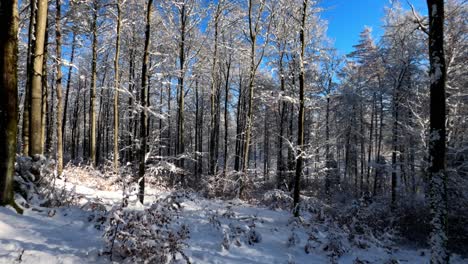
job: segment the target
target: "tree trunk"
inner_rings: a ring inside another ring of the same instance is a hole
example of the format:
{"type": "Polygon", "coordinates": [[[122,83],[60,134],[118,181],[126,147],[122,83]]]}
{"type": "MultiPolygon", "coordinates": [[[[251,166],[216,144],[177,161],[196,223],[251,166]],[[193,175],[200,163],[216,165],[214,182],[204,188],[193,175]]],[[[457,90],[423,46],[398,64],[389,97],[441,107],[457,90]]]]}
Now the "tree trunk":
{"type": "Polygon", "coordinates": [[[446,66],[444,52],[444,0],[427,0],[429,16],[429,55],[430,67],[429,74],[431,82],[430,85],[430,125],[429,148],[429,155],[431,162],[428,170],[430,178],[429,194],[432,220],[431,222],[432,230],[430,237],[431,253],[431,263],[449,263],[449,255],[447,251],[447,184],[446,163],[446,101],[445,96],[446,66]]]}
{"type": "Polygon", "coordinates": [[[65,144],[66,140],[66,133],[67,113],[69,99],[69,95],[71,82],[72,71],[73,67],[72,66],[73,64],[76,45],[76,37],[75,30],[73,30],[72,33],[73,34],[72,39],[72,43],[70,61],[70,65],[68,69],[67,83],[66,88],[65,100],[63,112],[62,131],[63,141],[65,144]]]}
{"type": "Polygon", "coordinates": [[[17,142],[17,125],[18,121],[17,106],[17,72],[18,50],[18,22],[19,18],[16,0],[2,0],[0,7],[0,23],[3,28],[0,32],[0,123],[0,205],[5,205],[9,204],[15,207],[18,213],[22,213],[22,211],[15,203],[13,196],[13,183],[15,167],[15,157],[17,142]]]}
{"type": "Polygon", "coordinates": [[[57,164],[57,175],[61,176],[63,169],[63,157],[62,118],[63,113],[62,106],[62,89],[61,52],[61,16],[61,5],[60,0],[56,0],[56,19],[55,23],[56,31],[56,84],[57,106],[57,115],[56,119],[57,131],[57,150],[56,154],[57,164]]]}
{"type": "Polygon", "coordinates": [[[218,28],[219,20],[221,13],[221,1],[218,1],[216,13],[214,15],[214,28],[215,32],[214,39],[214,52],[212,60],[211,77],[211,94],[210,98],[211,108],[210,139],[209,162],[209,173],[212,175],[216,174],[217,166],[217,157],[215,154],[217,146],[216,145],[216,136],[217,110],[215,107],[217,101],[216,96],[218,92],[216,88],[220,87],[216,85],[217,79],[216,72],[218,69],[217,65],[218,47],[218,28]]]}
{"type": "Polygon", "coordinates": [[[382,162],[381,159],[381,152],[383,136],[383,130],[384,110],[383,97],[383,93],[381,90],[380,95],[380,107],[379,124],[379,128],[377,142],[377,150],[376,155],[377,167],[374,173],[374,177],[373,194],[374,196],[377,195],[378,180],[378,172],[383,168],[380,168],[382,162]]]}
{"type": "Polygon", "coordinates": [[[141,101],[142,109],[141,113],[140,126],[140,138],[139,161],[139,171],[138,175],[139,179],[139,191],[138,195],[139,201],[143,204],[144,200],[144,196],[145,180],[144,176],[145,174],[145,163],[147,143],[147,135],[148,117],[147,113],[148,89],[147,80],[149,57],[150,35],[151,16],[152,6],[153,0],[148,0],[146,14],[145,42],[144,50],[144,54],[142,66],[142,72],[141,101]]]}
{"type": "MultiPolygon", "coordinates": [[[[242,197],[247,178],[247,172],[249,165],[249,155],[251,135],[253,114],[253,107],[254,85],[255,77],[257,68],[259,64],[256,61],[256,43],[258,31],[258,25],[259,21],[253,21],[253,1],[249,0],[248,8],[249,34],[251,47],[250,54],[249,80],[248,89],[248,106],[246,119],[245,138],[243,153],[244,152],[242,167],[242,178],[240,182],[239,197],[242,197]]],[[[258,12],[262,14],[265,2],[261,1],[258,12]]]]}
{"type": "Polygon", "coordinates": [[[30,95],[31,103],[29,117],[29,152],[30,156],[37,154],[42,154],[41,137],[41,123],[42,91],[42,77],[43,71],[44,49],[48,4],[47,0],[38,0],[37,5],[37,21],[35,31],[35,43],[33,63],[33,74],[30,91],[31,91],[30,95]]]}
{"type": "Polygon", "coordinates": [[[300,59],[299,86],[300,89],[299,94],[299,105],[298,128],[298,140],[297,142],[298,150],[296,166],[296,173],[294,183],[293,208],[294,216],[297,217],[299,216],[299,209],[300,187],[300,180],[302,175],[303,167],[303,157],[302,150],[304,142],[304,110],[305,76],[304,63],[305,45],[306,47],[305,38],[305,31],[307,12],[307,6],[308,0],[304,0],[303,3],[302,17],[300,33],[300,40],[301,44],[300,59]]]}
{"type": "Polygon", "coordinates": [[[371,122],[369,132],[369,139],[368,150],[367,165],[366,184],[366,191],[367,193],[370,189],[370,183],[371,165],[371,161],[373,141],[374,120],[374,118],[376,110],[376,97],[374,92],[372,101],[373,99],[371,118],[371,122]]]}
{"type": "MultiPolygon", "coordinates": [[[[283,100],[280,104],[279,115],[280,113],[279,128],[279,134],[277,138],[278,144],[277,142],[278,147],[277,152],[277,176],[276,185],[279,190],[283,184],[285,180],[284,171],[284,167],[283,146],[284,132],[284,128],[286,109],[286,104],[283,100]]],[[[285,85],[284,68],[283,64],[284,50],[282,50],[280,54],[279,61],[280,85],[281,96],[284,96],[285,90],[285,85]]]]}
{"type": "MultiPolygon", "coordinates": [[[[330,101],[331,83],[332,81],[331,76],[328,81],[328,84],[326,98],[326,115],[325,134],[325,138],[326,144],[325,154],[327,165],[331,161],[330,146],[330,101]]],[[[331,174],[330,168],[327,167],[327,172],[325,182],[325,192],[328,197],[330,195],[331,179],[332,175],[331,174]]]]}
{"type": "Polygon", "coordinates": [[[199,84],[198,79],[196,79],[195,84],[195,151],[196,155],[195,166],[195,179],[198,183],[200,174],[199,173],[199,168],[201,165],[199,161],[199,156],[202,154],[198,152],[199,146],[203,143],[199,141],[200,126],[199,113],[199,84]]]}
{"type": "Polygon", "coordinates": [[[241,134],[243,130],[242,123],[242,116],[244,116],[242,109],[242,99],[244,95],[243,96],[242,76],[240,72],[239,73],[239,89],[237,105],[236,129],[236,137],[235,156],[234,170],[237,171],[241,170],[240,169],[241,157],[241,147],[242,143],[241,138],[241,134]]]}
{"type": "MultiPolygon", "coordinates": [[[[184,133],[184,106],[185,108],[184,98],[185,94],[184,89],[184,78],[185,72],[184,68],[185,60],[185,40],[187,17],[186,12],[186,8],[185,4],[181,7],[180,16],[180,29],[181,31],[179,47],[179,65],[178,88],[178,129],[177,154],[178,164],[180,168],[184,168],[184,158],[180,156],[184,154],[185,150],[184,133]]],[[[186,184],[184,180],[183,175],[181,179],[182,184],[186,184]]]]}
{"type": "MultiPolygon", "coordinates": [[[[48,37],[48,33],[49,23],[48,18],[46,24],[46,29],[44,47],[43,72],[42,70],[42,81],[41,116],[41,153],[47,155],[51,149],[52,145],[51,143],[52,141],[51,124],[50,120],[52,120],[51,115],[48,106],[48,83],[47,69],[48,47],[49,42],[48,37]]],[[[53,103],[50,107],[53,108],[53,103]]]]}
{"type": "MultiPolygon", "coordinates": [[[[128,72],[129,77],[128,84],[128,90],[130,94],[128,101],[128,120],[129,118],[128,126],[129,128],[127,140],[126,162],[133,162],[134,158],[134,144],[136,129],[136,123],[137,123],[134,112],[135,108],[135,104],[136,98],[134,100],[134,91],[135,87],[134,80],[135,71],[134,67],[135,53],[133,46],[130,49],[129,74],[128,72]],[[135,130],[133,129],[135,125],[135,130]]],[[[133,41],[135,41],[135,37],[133,37],[133,41]]]]}
{"type": "Polygon", "coordinates": [[[229,93],[230,72],[231,66],[231,55],[229,55],[228,61],[226,66],[225,87],[225,91],[224,112],[224,157],[223,172],[226,177],[227,170],[228,160],[228,138],[229,118],[228,113],[229,113],[228,109],[229,93]]]}
{"type": "Polygon", "coordinates": [[[90,133],[90,148],[89,152],[92,166],[97,166],[96,151],[96,115],[95,111],[96,89],[97,67],[97,27],[98,11],[99,7],[98,4],[98,0],[94,0],[93,5],[94,13],[93,11],[92,30],[92,57],[91,82],[90,107],[89,111],[90,133]]]}
{"type": "MultiPolygon", "coordinates": [[[[71,131],[72,135],[71,142],[72,140],[71,151],[71,157],[72,161],[75,160],[77,154],[77,150],[76,146],[78,145],[79,137],[79,131],[78,127],[79,117],[79,97],[75,97],[75,101],[72,119],[72,129],[71,131]]],[[[78,82],[78,86],[77,95],[81,95],[80,94],[82,83],[81,79],[79,79],[78,82]]]]}
{"type": "Polygon", "coordinates": [[[114,62],[114,76],[115,80],[114,91],[114,109],[113,107],[114,113],[114,138],[113,161],[114,169],[115,173],[118,173],[119,159],[119,144],[118,146],[119,138],[119,114],[118,110],[119,90],[119,62],[120,40],[121,14],[121,5],[120,0],[116,0],[117,14],[117,24],[116,33],[117,31],[116,40],[116,48],[114,62]]]}
{"type": "Polygon", "coordinates": [[[32,79],[34,74],[33,67],[33,63],[35,43],[35,36],[36,11],[36,0],[30,0],[30,21],[28,35],[28,40],[27,63],[26,84],[25,93],[25,97],[23,105],[23,112],[22,135],[22,143],[23,145],[22,150],[22,154],[25,156],[29,155],[29,124],[30,118],[29,116],[31,104],[31,91],[32,79]]]}

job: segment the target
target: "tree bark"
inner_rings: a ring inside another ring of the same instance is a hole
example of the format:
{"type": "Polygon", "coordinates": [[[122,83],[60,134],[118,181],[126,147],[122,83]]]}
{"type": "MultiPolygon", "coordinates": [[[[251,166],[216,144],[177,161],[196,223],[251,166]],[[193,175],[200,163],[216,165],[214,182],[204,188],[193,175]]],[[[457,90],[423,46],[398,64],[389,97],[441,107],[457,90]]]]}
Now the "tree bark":
{"type": "Polygon", "coordinates": [[[67,120],[67,112],[69,99],[69,95],[70,89],[73,64],[76,45],[76,34],[74,29],[72,33],[73,34],[72,39],[72,43],[70,61],[70,65],[68,69],[67,83],[66,88],[65,100],[63,112],[62,131],[63,141],[65,144],[66,138],[66,129],[65,131],[67,120]]]}
{"type": "MultiPolygon", "coordinates": [[[[49,23],[48,18],[46,24],[46,29],[44,47],[43,72],[42,70],[42,83],[41,114],[41,153],[47,155],[51,149],[52,135],[51,122],[49,121],[53,119],[50,113],[48,105],[48,82],[47,69],[48,47],[49,42],[48,33],[49,23]]],[[[52,102],[51,108],[53,108],[53,104],[52,102]]]]}
{"type": "Polygon", "coordinates": [[[36,0],[30,0],[30,20],[28,34],[28,42],[27,61],[26,86],[25,97],[23,105],[23,112],[22,135],[22,154],[25,156],[29,155],[29,124],[30,118],[29,116],[31,104],[31,86],[33,75],[33,63],[35,43],[35,34],[36,12],[36,0]]]}
{"type": "Polygon", "coordinates": [[[299,86],[300,89],[299,94],[299,103],[298,130],[298,140],[297,142],[298,150],[296,166],[296,173],[294,183],[293,208],[293,212],[295,217],[299,217],[300,184],[303,168],[303,153],[302,155],[304,140],[304,107],[305,79],[304,59],[305,51],[305,31],[307,12],[307,8],[308,0],[304,0],[303,3],[302,18],[300,32],[300,40],[301,44],[300,59],[299,86]]]}
{"type": "Polygon", "coordinates": [[[211,108],[210,139],[209,163],[210,173],[212,175],[216,174],[217,166],[217,157],[215,154],[217,146],[216,141],[216,134],[217,114],[217,110],[215,105],[217,104],[216,96],[218,92],[217,89],[220,86],[216,85],[217,79],[216,72],[218,69],[217,65],[218,47],[218,30],[219,20],[221,13],[221,1],[218,1],[217,7],[216,11],[214,15],[214,27],[215,31],[214,40],[214,49],[211,72],[211,94],[210,98],[211,108]]]}
{"type": "Polygon", "coordinates": [[[429,156],[431,161],[428,172],[430,177],[429,194],[432,219],[431,221],[432,231],[430,236],[431,254],[431,263],[449,263],[449,255],[447,251],[447,185],[446,162],[446,97],[445,93],[446,73],[446,65],[444,53],[444,0],[427,0],[429,16],[429,54],[430,68],[429,72],[430,82],[430,124],[429,147],[429,156]]]}
{"type": "Polygon", "coordinates": [[[17,142],[18,105],[17,104],[17,72],[18,50],[18,23],[19,19],[17,7],[17,0],[3,0],[0,6],[0,23],[3,28],[0,32],[0,114],[0,205],[5,205],[9,204],[15,207],[18,213],[22,213],[22,210],[15,204],[13,196],[13,183],[15,167],[15,157],[17,142]]]}
{"type": "Polygon", "coordinates": [[[63,155],[62,120],[63,111],[62,108],[62,73],[61,68],[62,64],[61,59],[61,48],[62,42],[61,37],[61,5],[60,0],[56,0],[56,18],[55,22],[56,32],[56,85],[57,107],[57,115],[56,120],[57,124],[57,150],[56,154],[57,164],[57,175],[61,176],[63,169],[63,155]]]}
{"type": "MultiPolygon", "coordinates": [[[[184,89],[184,82],[185,68],[184,70],[185,62],[185,47],[186,27],[187,19],[186,8],[185,4],[181,7],[180,16],[180,31],[179,54],[179,65],[178,88],[178,129],[177,154],[178,164],[180,168],[184,168],[184,158],[180,156],[184,154],[185,150],[184,125],[184,106],[185,108],[184,98],[185,94],[184,89]]],[[[181,180],[182,184],[186,184],[182,176],[181,180]]]]}
{"type": "Polygon", "coordinates": [[[92,29],[92,63],[91,76],[90,107],[89,111],[90,133],[90,141],[89,148],[90,148],[89,152],[92,166],[97,166],[96,151],[96,115],[95,111],[96,89],[97,67],[97,27],[98,11],[99,7],[98,4],[98,0],[94,0],[93,3],[94,12],[93,10],[92,29]]]}
{"type": "Polygon", "coordinates": [[[226,65],[225,87],[224,116],[224,156],[223,173],[226,177],[227,170],[228,160],[228,138],[229,118],[228,113],[229,113],[228,109],[229,93],[230,75],[231,63],[231,55],[229,55],[228,61],[226,65]]]}
{"type": "Polygon", "coordinates": [[[145,171],[145,163],[147,144],[147,136],[148,116],[147,112],[148,90],[147,80],[149,57],[150,35],[151,16],[152,6],[153,0],[148,0],[146,14],[145,42],[144,50],[144,54],[142,66],[142,75],[141,102],[142,108],[140,120],[140,138],[139,161],[139,171],[138,175],[139,179],[139,191],[138,195],[139,201],[143,204],[144,200],[145,178],[144,179],[145,171]]]}
{"type": "Polygon", "coordinates": [[[47,0],[38,0],[37,5],[37,21],[35,29],[35,43],[33,63],[33,74],[30,91],[31,91],[29,121],[29,155],[42,154],[41,137],[41,123],[42,91],[43,59],[44,61],[44,48],[46,29],[47,14],[48,4],[47,0]]]}
{"type": "Polygon", "coordinates": [[[114,89],[114,109],[113,107],[114,113],[114,138],[113,161],[114,169],[115,173],[118,173],[119,161],[119,144],[118,146],[119,138],[119,114],[118,110],[119,96],[119,63],[120,41],[121,14],[121,5],[120,0],[116,0],[117,14],[117,18],[116,33],[117,31],[116,40],[116,48],[114,62],[114,76],[115,80],[114,89]]]}

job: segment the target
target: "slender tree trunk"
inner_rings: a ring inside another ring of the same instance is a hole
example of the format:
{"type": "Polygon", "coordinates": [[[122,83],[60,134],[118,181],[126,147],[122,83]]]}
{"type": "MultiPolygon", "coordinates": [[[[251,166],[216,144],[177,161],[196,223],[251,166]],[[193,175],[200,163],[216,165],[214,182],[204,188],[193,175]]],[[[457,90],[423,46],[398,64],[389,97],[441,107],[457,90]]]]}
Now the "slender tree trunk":
{"type": "MultiPolygon", "coordinates": [[[[159,132],[158,139],[159,149],[158,154],[160,162],[162,159],[163,153],[162,155],[163,149],[163,122],[162,118],[160,118],[159,119],[159,124],[158,129],[159,127],[159,132]]],[[[163,100],[164,86],[162,83],[160,88],[159,103],[159,113],[161,117],[163,116],[163,100]]]]}
{"type": "Polygon", "coordinates": [[[18,213],[22,213],[22,211],[15,203],[13,196],[13,183],[15,167],[15,156],[17,144],[17,125],[18,121],[17,86],[18,37],[18,20],[19,22],[17,0],[2,0],[0,7],[0,24],[4,27],[0,31],[0,122],[0,205],[5,205],[9,204],[15,207],[18,213]]]}
{"type": "MultiPolygon", "coordinates": [[[[76,159],[77,151],[76,146],[78,145],[77,142],[79,139],[79,135],[77,135],[78,131],[77,130],[79,119],[78,115],[79,111],[79,101],[78,97],[75,97],[75,101],[72,119],[72,127],[71,134],[72,132],[71,145],[71,157],[72,161],[76,159]]],[[[77,95],[79,95],[81,90],[81,80],[78,81],[78,86],[77,95]]]]}
{"type": "Polygon", "coordinates": [[[383,129],[384,111],[383,98],[383,94],[384,93],[380,92],[380,106],[379,125],[379,129],[377,143],[377,151],[376,155],[377,165],[378,166],[374,173],[374,177],[373,196],[377,195],[378,180],[378,172],[383,168],[380,168],[382,162],[381,159],[381,149],[383,137],[383,129]]]}
{"type": "Polygon", "coordinates": [[[398,113],[399,109],[399,84],[394,91],[393,106],[393,117],[392,140],[392,162],[391,185],[391,204],[392,210],[396,208],[396,201],[397,169],[397,161],[398,141],[399,143],[398,136],[398,127],[399,117],[398,113]]]}
{"type": "Polygon", "coordinates": [[[431,162],[429,168],[430,183],[429,190],[430,205],[432,218],[431,222],[432,230],[430,237],[431,253],[431,263],[449,263],[449,255],[447,251],[447,185],[446,162],[446,102],[445,95],[446,67],[444,51],[444,0],[427,0],[429,16],[429,55],[430,67],[429,74],[431,82],[430,85],[430,125],[429,148],[429,155],[431,162]]]}
{"type": "Polygon", "coordinates": [[[61,28],[61,5],[60,0],[56,0],[56,18],[55,22],[56,32],[56,79],[57,111],[57,115],[56,120],[57,124],[57,152],[56,156],[57,160],[57,175],[61,175],[63,170],[63,157],[62,118],[63,113],[62,106],[62,87],[61,54],[61,47],[62,43],[61,28]]]}
{"type": "Polygon", "coordinates": [[[216,103],[216,96],[218,92],[215,88],[219,88],[216,84],[217,79],[216,72],[218,69],[217,61],[218,51],[218,28],[219,20],[221,13],[221,1],[218,1],[216,13],[214,15],[214,28],[215,32],[214,39],[214,52],[212,60],[211,79],[211,94],[210,98],[211,108],[210,138],[209,164],[210,171],[209,171],[211,175],[216,174],[217,166],[217,158],[215,154],[216,142],[216,132],[217,110],[215,107],[216,103]]]}
{"type": "Polygon", "coordinates": [[[371,122],[369,132],[369,138],[367,164],[366,184],[366,191],[367,193],[370,189],[370,184],[371,164],[371,160],[372,152],[373,140],[374,120],[374,118],[376,110],[376,97],[374,92],[373,99],[372,109],[371,118],[371,122]]]}
{"type": "Polygon", "coordinates": [[[305,32],[307,12],[307,8],[308,0],[303,0],[302,21],[301,20],[300,39],[301,44],[300,59],[299,86],[300,87],[299,96],[299,105],[298,128],[298,139],[297,143],[298,149],[298,155],[296,165],[296,173],[294,183],[293,208],[294,216],[297,217],[299,216],[299,209],[300,187],[300,182],[303,170],[303,154],[302,154],[304,142],[304,107],[305,79],[304,61],[305,47],[305,32]]]}
{"type": "Polygon", "coordinates": [[[94,0],[93,3],[94,13],[93,11],[92,30],[92,65],[91,74],[90,109],[89,117],[90,127],[90,157],[92,166],[97,166],[96,151],[96,113],[95,109],[96,93],[97,64],[97,27],[98,11],[99,7],[98,4],[98,0],[94,0]]]}
{"type": "Polygon", "coordinates": [[[87,150],[89,146],[87,139],[87,135],[89,131],[87,125],[87,116],[89,113],[89,112],[86,106],[87,106],[87,101],[86,103],[87,97],[87,90],[88,86],[87,85],[87,81],[85,81],[84,87],[83,100],[82,102],[83,106],[83,131],[82,150],[82,156],[83,158],[87,157],[87,150]]]}
{"type": "MultiPolygon", "coordinates": [[[[107,112],[107,107],[109,99],[109,93],[110,89],[103,89],[101,88],[99,98],[100,98],[99,103],[99,107],[97,113],[97,130],[101,132],[97,134],[96,147],[96,160],[95,165],[100,164],[100,159],[102,156],[103,149],[105,151],[104,147],[106,142],[103,143],[103,137],[105,137],[105,132],[104,127],[108,128],[107,124],[106,119],[108,111],[107,112]],[[107,96],[103,96],[105,91],[107,91],[107,96]],[[104,113],[104,118],[103,115],[103,111],[104,113]]],[[[107,69],[106,67],[100,83],[100,87],[105,87],[104,86],[106,82],[107,73],[107,69]]],[[[104,61],[107,61],[108,55],[106,54],[104,61]]]]}
{"type": "Polygon", "coordinates": [[[29,116],[31,104],[31,92],[32,80],[34,75],[33,66],[34,61],[35,37],[36,11],[37,13],[36,7],[37,5],[36,0],[30,0],[30,21],[28,35],[28,49],[27,60],[26,87],[24,103],[23,110],[22,138],[22,143],[23,145],[22,150],[22,154],[25,156],[29,155],[29,124],[30,118],[29,116]]]}
{"type": "Polygon", "coordinates": [[[270,144],[270,133],[269,128],[268,117],[269,107],[267,106],[265,110],[264,125],[264,149],[263,153],[264,159],[263,158],[264,163],[263,166],[264,180],[267,181],[269,180],[270,156],[269,158],[270,144]]]}
{"type": "Polygon", "coordinates": [[[38,0],[37,5],[37,20],[35,33],[35,43],[33,63],[33,74],[30,92],[31,98],[31,104],[29,116],[30,117],[29,126],[29,153],[31,156],[37,154],[42,154],[41,139],[41,122],[42,90],[42,75],[43,71],[44,49],[48,4],[47,0],[38,0]]]}
{"type": "MultiPolygon", "coordinates": [[[[332,83],[331,76],[328,81],[327,95],[326,102],[326,114],[325,135],[326,145],[325,154],[327,163],[331,162],[330,145],[330,121],[329,123],[330,115],[330,99],[331,81],[332,83]]],[[[331,181],[331,177],[330,168],[327,167],[327,173],[325,181],[325,192],[328,197],[330,194],[331,181]]]]}
{"type": "MultiPolygon", "coordinates": [[[[180,29],[181,31],[179,47],[179,65],[178,88],[179,92],[178,96],[178,137],[177,152],[179,163],[179,167],[184,168],[184,158],[179,156],[184,154],[185,150],[184,133],[184,106],[185,108],[184,98],[185,94],[184,89],[184,79],[185,71],[184,67],[185,63],[185,41],[187,17],[185,4],[181,7],[180,16],[180,29]]],[[[181,182],[185,185],[185,180],[182,174],[181,182]]]]}
{"type": "Polygon", "coordinates": [[[198,182],[200,174],[199,173],[199,167],[202,165],[199,163],[199,159],[198,157],[202,154],[198,152],[199,146],[199,145],[203,143],[199,141],[200,126],[199,113],[199,106],[200,108],[199,99],[199,85],[198,79],[196,79],[195,84],[195,150],[196,154],[195,169],[195,177],[197,182],[198,182]]]}
{"type": "Polygon", "coordinates": [[[223,172],[225,176],[227,172],[228,158],[228,138],[229,118],[228,113],[229,113],[228,109],[229,93],[230,73],[231,63],[231,55],[229,55],[229,58],[226,66],[227,66],[225,79],[225,86],[224,117],[224,163],[223,172]]]}
{"type": "Polygon", "coordinates": [[[68,69],[67,83],[66,88],[65,100],[63,112],[62,130],[63,142],[65,146],[66,138],[66,132],[67,114],[69,98],[69,95],[71,83],[72,69],[74,68],[72,67],[74,60],[75,51],[76,43],[76,37],[75,30],[73,30],[72,33],[72,43],[70,61],[70,65],[68,69]]]}
{"type": "Polygon", "coordinates": [[[119,96],[119,63],[120,41],[121,14],[121,5],[120,0],[116,0],[117,14],[117,24],[116,33],[117,31],[116,39],[116,48],[114,62],[114,76],[115,80],[114,89],[114,109],[113,107],[114,113],[114,141],[113,158],[114,169],[115,173],[118,173],[119,161],[119,144],[118,146],[119,138],[119,114],[118,110],[119,96]]]}
{"type": "Polygon", "coordinates": [[[145,42],[144,50],[144,54],[142,66],[142,74],[141,103],[142,107],[140,125],[140,139],[139,162],[139,171],[138,175],[139,179],[139,191],[138,195],[139,201],[143,204],[144,200],[145,178],[144,179],[145,171],[145,164],[147,144],[147,136],[148,116],[147,112],[148,90],[147,80],[149,57],[150,35],[151,16],[153,0],[148,0],[146,14],[145,42]]]}
{"type": "MultiPolygon", "coordinates": [[[[48,106],[48,81],[47,70],[48,48],[49,40],[48,35],[49,23],[48,18],[46,24],[46,29],[44,45],[44,53],[42,79],[42,93],[41,104],[42,102],[41,109],[41,153],[47,155],[51,149],[51,145],[52,137],[50,132],[52,131],[51,126],[51,122],[48,121],[52,119],[50,113],[48,106]]],[[[53,105],[50,106],[53,108],[53,105]]]]}
{"type": "Polygon", "coordinates": [[[168,95],[167,99],[168,109],[168,121],[167,140],[168,140],[167,145],[168,145],[167,152],[167,156],[171,156],[172,154],[172,138],[171,133],[172,129],[171,114],[171,103],[172,99],[171,90],[171,78],[169,78],[168,86],[167,89],[168,95]]]}
{"type": "MultiPolygon", "coordinates": [[[[205,102],[203,96],[199,99],[201,100],[200,119],[200,125],[199,130],[200,128],[199,135],[199,147],[198,151],[199,153],[203,153],[203,138],[204,118],[204,112],[205,102]]],[[[198,168],[199,170],[199,174],[202,175],[204,170],[203,163],[203,157],[201,154],[199,157],[199,164],[200,164],[198,168]]],[[[204,88],[202,85],[200,93],[201,92],[202,96],[204,93],[204,88]]]]}
{"type": "Polygon", "coordinates": [[[243,96],[242,77],[240,71],[239,74],[239,89],[237,105],[236,129],[236,137],[235,156],[234,170],[237,171],[241,170],[240,169],[241,157],[241,147],[242,143],[241,139],[242,135],[241,134],[243,130],[242,123],[242,116],[244,115],[242,109],[242,100],[243,96]]]}
{"type": "Polygon", "coordinates": [[[365,146],[364,117],[364,109],[363,104],[361,101],[360,108],[360,137],[360,187],[360,194],[362,197],[364,190],[364,180],[365,160],[365,146]]]}
{"type": "MultiPolygon", "coordinates": [[[[135,53],[134,48],[131,47],[130,50],[129,74],[128,87],[130,94],[128,101],[128,117],[129,121],[128,126],[129,128],[127,140],[127,156],[126,158],[127,162],[133,162],[134,158],[134,142],[136,131],[136,120],[134,112],[135,108],[134,103],[135,105],[136,97],[134,100],[134,91],[135,87],[134,83],[134,79],[135,72],[134,67],[135,53]],[[135,130],[134,128],[135,125],[135,130]]],[[[135,37],[133,37],[134,42],[135,41],[135,37]]]]}
{"type": "MultiPolygon", "coordinates": [[[[258,30],[258,25],[259,21],[253,21],[253,1],[249,0],[248,8],[249,34],[251,47],[250,54],[249,81],[248,88],[248,106],[246,120],[245,136],[245,140],[243,152],[244,152],[242,167],[242,176],[239,191],[239,197],[242,197],[246,182],[247,178],[247,172],[249,165],[249,155],[251,135],[253,114],[253,107],[254,85],[256,72],[258,65],[256,62],[256,45],[258,30]]],[[[258,12],[262,13],[265,3],[261,2],[258,12]]]]}
{"type": "MultiPolygon", "coordinates": [[[[283,144],[284,132],[284,128],[286,109],[286,104],[283,100],[280,104],[279,114],[280,112],[279,129],[279,134],[277,139],[278,143],[277,156],[277,178],[276,185],[279,190],[284,183],[285,180],[284,169],[283,144]]],[[[283,63],[284,53],[283,49],[280,54],[279,61],[280,83],[280,87],[281,95],[284,96],[285,90],[285,85],[284,68],[283,63]]]]}

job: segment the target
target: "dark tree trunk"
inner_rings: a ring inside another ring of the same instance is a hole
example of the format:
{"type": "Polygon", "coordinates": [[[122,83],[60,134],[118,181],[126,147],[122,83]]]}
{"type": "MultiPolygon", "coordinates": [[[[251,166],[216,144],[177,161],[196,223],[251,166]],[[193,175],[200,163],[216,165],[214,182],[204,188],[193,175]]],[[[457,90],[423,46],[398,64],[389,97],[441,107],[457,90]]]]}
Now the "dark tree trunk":
{"type": "Polygon", "coordinates": [[[429,192],[432,221],[431,220],[432,230],[430,238],[431,250],[431,263],[448,263],[449,259],[449,255],[447,251],[447,184],[446,163],[446,101],[445,97],[446,66],[444,52],[444,0],[427,0],[429,16],[429,55],[430,67],[429,74],[431,82],[430,85],[430,123],[429,152],[430,162],[429,170],[430,181],[429,192]]]}
{"type": "Polygon", "coordinates": [[[76,45],[76,35],[74,30],[73,29],[72,36],[72,43],[70,61],[70,65],[68,68],[67,81],[65,99],[63,113],[62,130],[63,142],[65,145],[66,139],[66,132],[67,114],[69,98],[70,89],[71,83],[72,71],[73,67],[72,67],[74,60],[75,51],[76,45]]]}
{"type": "Polygon", "coordinates": [[[140,138],[139,161],[139,171],[138,175],[139,185],[139,191],[138,195],[139,201],[143,204],[144,200],[145,178],[144,179],[145,171],[145,161],[147,145],[147,136],[148,116],[147,112],[148,92],[149,94],[147,80],[149,57],[150,36],[151,14],[153,0],[148,0],[146,14],[145,42],[144,50],[144,54],[142,66],[142,74],[141,103],[142,107],[140,123],[140,138]]]}
{"type": "Polygon", "coordinates": [[[299,89],[300,87],[299,96],[299,105],[298,128],[298,138],[297,142],[298,150],[296,166],[296,171],[294,183],[293,206],[293,212],[295,217],[299,217],[300,182],[303,172],[303,156],[302,152],[304,143],[304,115],[305,76],[304,62],[305,48],[306,45],[305,40],[305,32],[307,12],[307,8],[308,0],[304,0],[303,2],[302,19],[300,33],[301,50],[300,55],[299,89]]]}

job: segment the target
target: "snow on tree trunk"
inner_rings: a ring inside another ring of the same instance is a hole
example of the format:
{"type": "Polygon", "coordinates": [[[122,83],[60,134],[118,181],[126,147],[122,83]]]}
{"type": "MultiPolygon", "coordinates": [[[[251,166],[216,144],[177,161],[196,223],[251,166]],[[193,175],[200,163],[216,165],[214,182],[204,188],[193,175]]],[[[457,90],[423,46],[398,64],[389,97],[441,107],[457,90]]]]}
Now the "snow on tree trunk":
{"type": "Polygon", "coordinates": [[[444,4],[443,0],[427,0],[429,15],[429,52],[430,68],[429,72],[430,80],[430,120],[429,153],[430,161],[429,174],[430,178],[429,187],[429,193],[431,213],[432,218],[431,222],[432,230],[430,237],[431,253],[431,263],[448,263],[449,257],[447,250],[447,195],[446,152],[446,130],[445,126],[446,118],[446,104],[445,93],[446,67],[444,53],[444,40],[443,36],[444,22],[444,4]]]}

